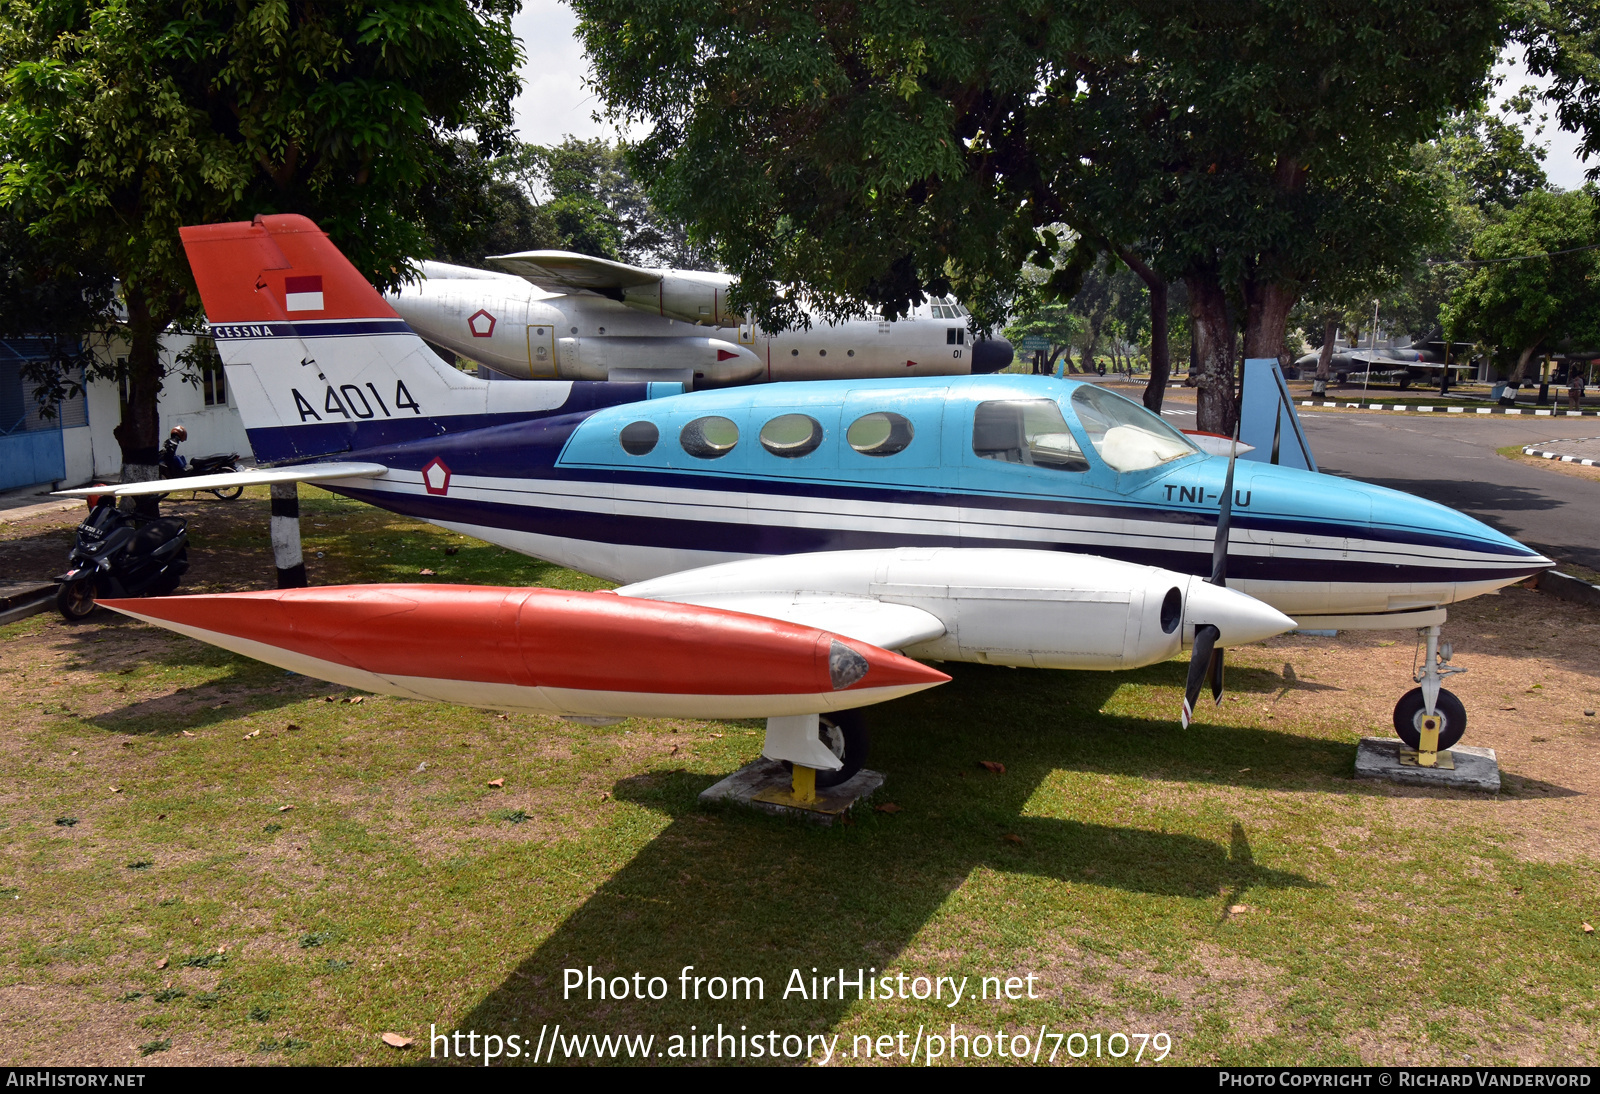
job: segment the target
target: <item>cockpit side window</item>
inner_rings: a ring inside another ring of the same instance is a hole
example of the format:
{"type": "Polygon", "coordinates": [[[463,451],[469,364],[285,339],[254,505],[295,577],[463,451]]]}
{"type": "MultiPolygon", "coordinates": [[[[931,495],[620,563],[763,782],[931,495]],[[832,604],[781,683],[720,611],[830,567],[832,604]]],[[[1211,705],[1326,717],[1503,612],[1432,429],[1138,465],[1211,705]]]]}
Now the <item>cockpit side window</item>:
{"type": "Polygon", "coordinates": [[[1089,466],[1057,403],[1050,399],[988,400],[976,406],[973,433],[973,451],[979,457],[1061,471],[1084,472],[1089,466]]]}
{"type": "Polygon", "coordinates": [[[1140,404],[1089,384],[1082,384],[1074,390],[1072,398],[1073,408],[1093,447],[1108,466],[1119,472],[1144,470],[1197,453],[1199,449],[1185,436],[1140,404]]]}

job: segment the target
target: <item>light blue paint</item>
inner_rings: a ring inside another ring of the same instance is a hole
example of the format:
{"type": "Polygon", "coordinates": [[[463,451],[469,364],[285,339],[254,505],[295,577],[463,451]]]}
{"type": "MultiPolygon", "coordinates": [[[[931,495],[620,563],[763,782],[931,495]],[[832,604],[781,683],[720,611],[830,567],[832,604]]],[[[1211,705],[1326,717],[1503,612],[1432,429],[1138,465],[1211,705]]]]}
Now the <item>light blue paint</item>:
{"type": "MultiPolygon", "coordinates": [[[[982,494],[1008,498],[1029,497],[1192,513],[1202,522],[1215,519],[1229,460],[1197,453],[1142,471],[1118,473],[1099,459],[1077,419],[1071,395],[1083,382],[1016,373],[964,377],[825,381],[767,384],[698,392],[606,408],[587,418],[573,433],[557,463],[563,467],[673,471],[711,478],[892,486],[914,493],[982,494]],[[974,407],[985,400],[1054,398],[1088,459],[1089,471],[1074,472],[1002,462],[977,456],[971,446],[974,407]],[[906,451],[890,457],[864,457],[843,443],[844,432],[859,415],[879,410],[897,412],[911,420],[915,436],[906,451]],[[813,454],[795,459],[778,458],[762,448],[758,435],[763,424],[785,413],[805,413],[822,424],[826,440],[813,454]],[[740,428],[740,443],[725,456],[707,460],[687,455],[678,440],[684,425],[705,414],[728,417],[740,428]],[[661,436],[653,452],[631,457],[621,450],[617,435],[624,426],[639,419],[655,423],[661,436]]],[[[1316,473],[1309,468],[1240,460],[1235,470],[1235,516],[1291,520],[1309,532],[1336,525],[1430,532],[1527,553],[1517,542],[1461,512],[1386,488],[1316,473]]],[[[1295,421],[1280,437],[1280,455],[1304,444],[1295,421]]]]}
{"type": "Polygon", "coordinates": [[[1254,450],[1240,455],[1241,459],[1281,465],[1316,472],[1318,468],[1298,418],[1276,359],[1247,359],[1244,363],[1244,373],[1239,434],[1240,442],[1254,446],[1254,450]]]}

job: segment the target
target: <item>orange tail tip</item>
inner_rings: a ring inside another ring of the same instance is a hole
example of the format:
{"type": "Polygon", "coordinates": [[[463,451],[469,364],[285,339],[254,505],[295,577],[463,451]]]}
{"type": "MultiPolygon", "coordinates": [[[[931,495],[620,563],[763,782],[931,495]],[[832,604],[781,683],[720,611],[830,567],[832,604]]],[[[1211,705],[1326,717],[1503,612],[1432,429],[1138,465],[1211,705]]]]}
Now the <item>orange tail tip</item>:
{"type": "Polygon", "coordinates": [[[259,215],[252,221],[181,227],[180,233],[210,324],[225,324],[341,319],[397,319],[397,314],[312,220],[298,214],[259,215]]]}

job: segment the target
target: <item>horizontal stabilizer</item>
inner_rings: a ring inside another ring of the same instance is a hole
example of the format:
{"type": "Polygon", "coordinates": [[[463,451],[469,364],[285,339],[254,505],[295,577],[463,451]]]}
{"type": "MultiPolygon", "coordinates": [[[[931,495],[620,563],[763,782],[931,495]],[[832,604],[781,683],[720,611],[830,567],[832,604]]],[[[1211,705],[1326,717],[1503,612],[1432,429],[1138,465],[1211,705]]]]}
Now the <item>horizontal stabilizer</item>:
{"type": "Polygon", "coordinates": [[[224,473],[173,479],[162,479],[116,485],[89,486],[53,492],[55,496],[78,497],[103,496],[140,496],[194,490],[229,489],[233,487],[346,479],[369,479],[384,476],[388,469],[381,464],[350,462],[346,463],[325,463],[294,467],[252,469],[235,473],[224,473]]]}
{"type": "Polygon", "coordinates": [[[553,291],[574,290],[588,290],[604,294],[659,282],[662,276],[659,272],[605,259],[559,250],[537,250],[490,257],[488,261],[531,282],[540,288],[553,291]]]}
{"type": "Polygon", "coordinates": [[[1240,456],[1254,450],[1254,446],[1239,441],[1236,448],[1232,438],[1218,434],[1192,430],[1184,430],[1185,435],[1198,447],[1209,455],[1226,457],[1235,452],[1240,456]]]}
{"type": "MultiPolygon", "coordinates": [[[[823,597],[776,593],[735,593],[658,598],[775,619],[828,631],[890,650],[896,650],[939,637],[946,632],[946,626],[937,616],[917,607],[860,597],[823,597]]],[[[622,595],[629,595],[625,587],[617,591],[622,595]]]]}

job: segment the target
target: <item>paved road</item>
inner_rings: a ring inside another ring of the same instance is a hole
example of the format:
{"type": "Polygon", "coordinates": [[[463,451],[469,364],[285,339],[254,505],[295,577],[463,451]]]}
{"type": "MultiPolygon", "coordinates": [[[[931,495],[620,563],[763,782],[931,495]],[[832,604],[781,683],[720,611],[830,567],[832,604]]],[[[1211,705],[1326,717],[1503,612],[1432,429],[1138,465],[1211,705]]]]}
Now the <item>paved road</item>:
{"type": "Polygon", "coordinates": [[[1569,560],[1600,571],[1600,483],[1509,460],[1497,455],[1495,449],[1561,437],[1600,436],[1600,419],[1561,420],[1465,416],[1301,412],[1301,419],[1322,470],[1408,492],[1457,508],[1561,561],[1569,560]]]}

